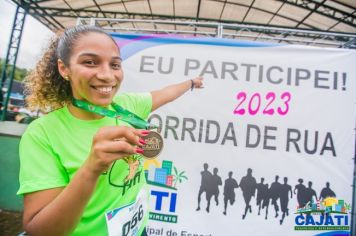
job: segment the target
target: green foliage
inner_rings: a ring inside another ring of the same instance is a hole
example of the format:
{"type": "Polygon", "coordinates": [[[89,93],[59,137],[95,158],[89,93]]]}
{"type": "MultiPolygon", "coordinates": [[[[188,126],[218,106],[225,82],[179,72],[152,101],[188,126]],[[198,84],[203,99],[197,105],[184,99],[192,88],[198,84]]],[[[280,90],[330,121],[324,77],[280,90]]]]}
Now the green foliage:
{"type": "Polygon", "coordinates": [[[174,187],[178,186],[177,185],[177,183],[182,183],[184,179],[185,180],[189,180],[188,179],[185,175],[185,171],[179,172],[177,168],[175,167],[173,168],[174,172],[173,177],[174,187]]]}
{"type": "MultiPolygon", "coordinates": [[[[18,81],[23,81],[25,77],[29,71],[27,69],[15,67],[17,68],[15,68],[14,79],[18,81]]],[[[3,64],[5,60],[1,58],[0,59],[0,76],[2,75],[3,65],[3,64]]],[[[10,73],[10,68],[12,67],[8,66],[8,76],[10,73]]]]}

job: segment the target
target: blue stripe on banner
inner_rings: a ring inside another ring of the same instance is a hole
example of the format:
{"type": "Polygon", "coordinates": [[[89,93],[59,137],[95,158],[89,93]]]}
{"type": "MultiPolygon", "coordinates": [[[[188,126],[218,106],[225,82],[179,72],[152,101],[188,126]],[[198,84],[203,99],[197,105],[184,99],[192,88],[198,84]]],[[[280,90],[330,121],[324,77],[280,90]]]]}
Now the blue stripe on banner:
{"type": "Polygon", "coordinates": [[[135,54],[140,51],[148,48],[165,44],[185,44],[208,45],[216,46],[239,47],[272,47],[281,46],[285,44],[267,43],[256,42],[250,41],[245,41],[229,39],[215,38],[201,38],[191,37],[189,38],[176,36],[162,35],[155,35],[133,34],[127,34],[111,33],[112,37],[115,39],[122,50],[122,54],[121,56],[124,60],[135,54]]]}
{"type": "Polygon", "coordinates": [[[331,231],[329,232],[321,233],[314,236],[350,236],[350,232],[348,231],[331,231]]]}

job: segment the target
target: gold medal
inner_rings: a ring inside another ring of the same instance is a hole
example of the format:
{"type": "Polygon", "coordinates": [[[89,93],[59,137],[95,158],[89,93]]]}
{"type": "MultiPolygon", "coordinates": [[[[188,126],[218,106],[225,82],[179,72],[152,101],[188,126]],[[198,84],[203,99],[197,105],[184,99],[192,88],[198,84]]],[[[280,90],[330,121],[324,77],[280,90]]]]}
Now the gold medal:
{"type": "Polygon", "coordinates": [[[150,131],[149,134],[143,137],[142,137],[146,143],[146,144],[143,145],[142,148],[144,151],[142,155],[147,159],[155,159],[160,153],[163,148],[163,139],[161,135],[157,132],[153,131],[150,131]]]}

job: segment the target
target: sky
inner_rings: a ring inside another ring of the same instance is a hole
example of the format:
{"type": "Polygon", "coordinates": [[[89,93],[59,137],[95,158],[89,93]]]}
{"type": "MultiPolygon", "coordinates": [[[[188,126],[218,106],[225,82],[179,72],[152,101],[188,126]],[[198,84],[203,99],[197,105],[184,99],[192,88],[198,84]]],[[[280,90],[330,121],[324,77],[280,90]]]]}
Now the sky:
{"type": "MultiPolygon", "coordinates": [[[[31,16],[27,14],[26,18],[19,51],[16,65],[21,68],[32,69],[34,68],[36,63],[39,59],[48,44],[50,38],[54,36],[54,33],[51,31],[41,23],[31,16]]],[[[5,59],[10,38],[11,30],[15,14],[16,8],[16,4],[9,0],[0,0],[0,57],[5,59]]]]}

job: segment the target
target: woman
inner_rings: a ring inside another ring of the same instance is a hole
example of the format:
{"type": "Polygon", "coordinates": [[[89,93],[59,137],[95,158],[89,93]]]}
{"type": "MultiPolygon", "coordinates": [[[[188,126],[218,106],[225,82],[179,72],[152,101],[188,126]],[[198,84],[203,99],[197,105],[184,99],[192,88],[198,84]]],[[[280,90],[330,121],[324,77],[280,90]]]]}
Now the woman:
{"type": "Polygon", "coordinates": [[[133,128],[131,122],[105,116],[96,110],[113,110],[112,102],[144,119],[148,117],[150,112],[175,99],[190,89],[202,87],[202,78],[197,78],[163,88],[159,90],[141,94],[122,94],[115,97],[123,79],[123,72],[121,66],[120,50],[111,36],[98,28],[87,26],[79,26],[65,30],[63,34],[53,41],[34,71],[27,77],[28,103],[30,107],[37,107],[51,112],[31,123],[22,137],[20,145],[20,188],[18,194],[24,195],[24,212],[23,221],[25,231],[31,235],[107,235],[113,232],[119,235],[145,235],[144,228],[147,221],[147,194],[143,191],[145,182],[142,166],[142,156],[136,155],[143,153],[142,145],[146,143],[142,138],[150,132],[146,130],[133,128]],[[139,161],[141,168],[136,169],[138,178],[127,180],[129,173],[129,165],[132,158],[139,161]],[[109,224],[112,217],[123,220],[115,224],[109,224]],[[85,102],[88,109],[79,106],[74,102],[85,102]]]}

